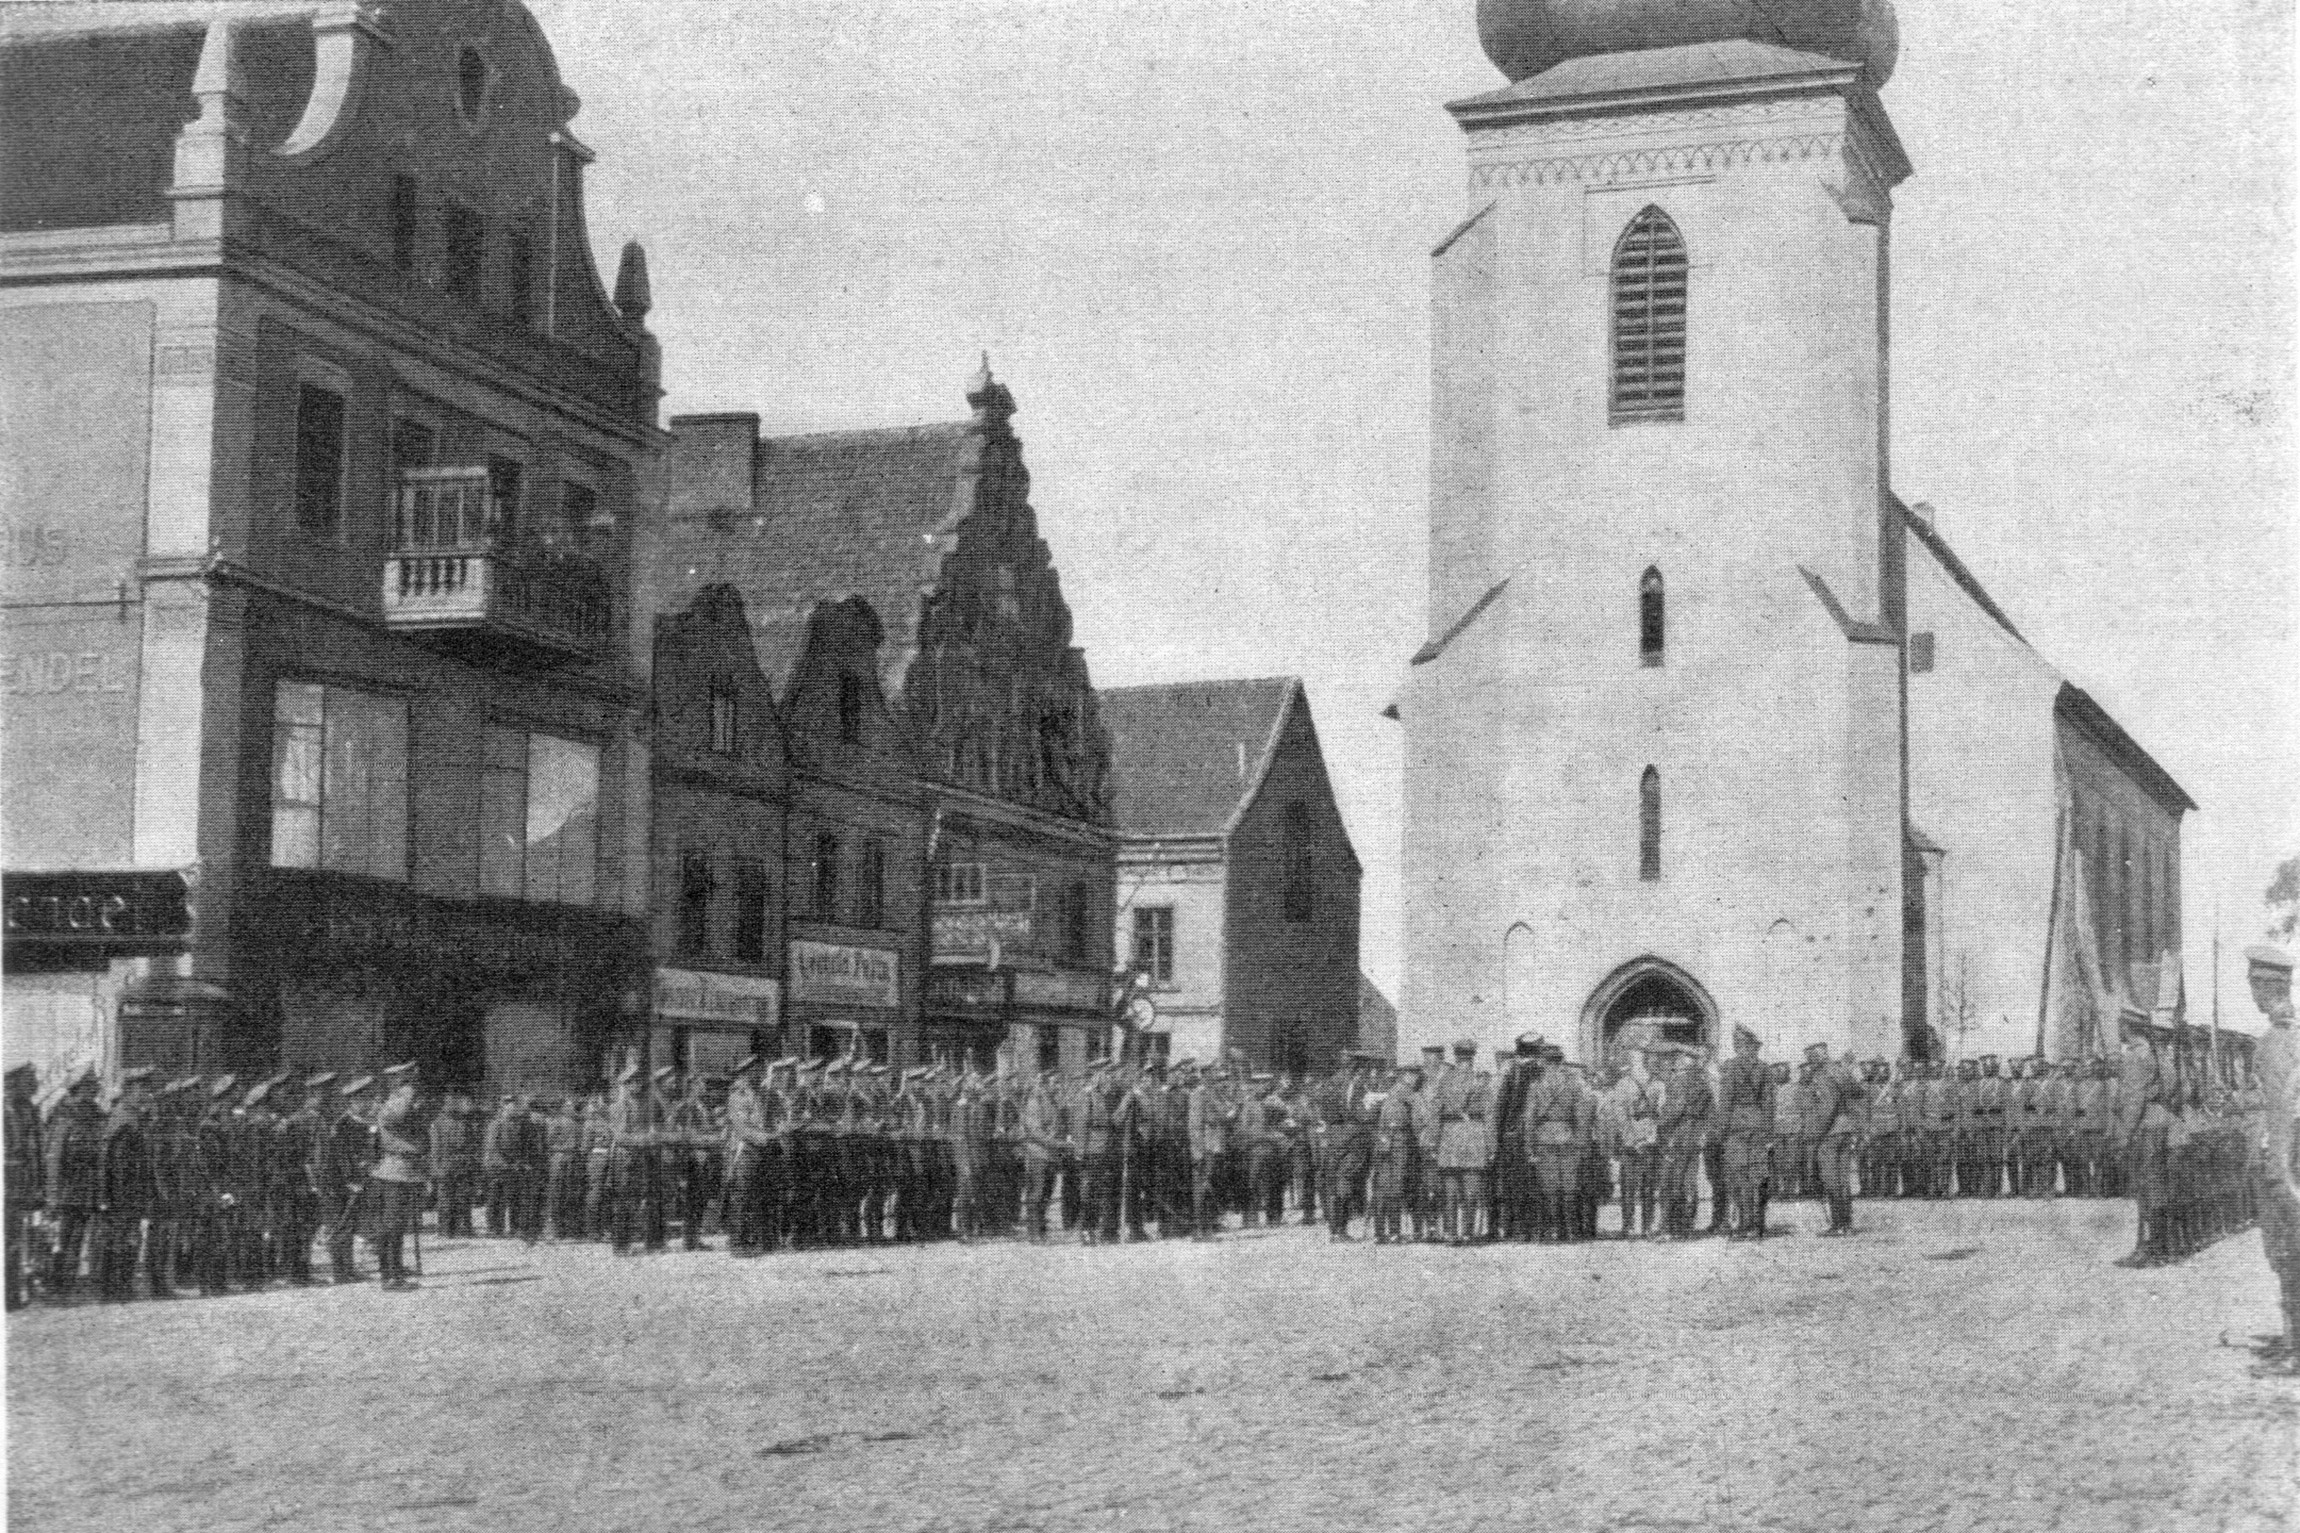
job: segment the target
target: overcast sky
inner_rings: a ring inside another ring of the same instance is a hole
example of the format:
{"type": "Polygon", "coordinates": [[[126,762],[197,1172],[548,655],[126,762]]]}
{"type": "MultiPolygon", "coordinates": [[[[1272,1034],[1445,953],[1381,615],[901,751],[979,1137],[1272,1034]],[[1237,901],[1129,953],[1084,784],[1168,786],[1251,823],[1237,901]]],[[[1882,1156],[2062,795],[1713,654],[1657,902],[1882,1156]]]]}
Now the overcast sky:
{"type": "MultiPolygon", "coordinates": [[[[1395,727],[1377,717],[1424,632],[1428,249],[1467,209],[1462,139],[1441,104],[1501,83],[1475,42],[1472,1],[678,0],[532,0],[585,107],[573,127],[601,155],[589,178],[590,227],[605,271],[626,237],[648,246],[670,413],[746,407],[777,432],[956,418],[979,349],[1016,393],[1037,506],[1098,684],[1292,673],[1303,676],[1365,872],[1365,966],[1393,998],[1398,974],[1400,755],[1395,727]]],[[[2191,0],[2175,6],[1903,0],[1901,64],[1883,97],[1915,166],[1894,218],[1894,470],[1903,497],[1935,504],[1945,533],[2046,658],[2100,699],[2203,805],[2184,838],[2189,991],[2202,1018],[2215,909],[2225,933],[2224,1016],[2251,1023],[2239,952],[2260,935],[2259,894],[2279,858],[2300,852],[2300,581],[2293,504],[2292,36],[2279,0],[2191,0]]]]}

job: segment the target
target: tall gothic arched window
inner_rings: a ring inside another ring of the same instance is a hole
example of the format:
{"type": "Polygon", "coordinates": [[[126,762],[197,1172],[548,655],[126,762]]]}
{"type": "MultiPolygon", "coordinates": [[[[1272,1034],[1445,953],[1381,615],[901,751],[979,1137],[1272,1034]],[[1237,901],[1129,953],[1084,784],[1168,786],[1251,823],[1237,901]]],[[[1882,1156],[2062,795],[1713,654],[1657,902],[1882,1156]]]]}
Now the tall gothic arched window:
{"type": "Polygon", "coordinates": [[[1658,881],[1661,875],[1661,804],[1659,775],[1656,768],[1649,765],[1642,774],[1640,790],[1639,876],[1643,881],[1658,881]]]}
{"type": "Polygon", "coordinates": [[[1611,341],[1610,417],[1613,423],[1684,418],[1688,263],[1685,245],[1674,223],[1656,206],[1648,205],[1629,224],[1614,247],[1610,271],[1611,341]]]}
{"type": "Polygon", "coordinates": [[[1658,568],[1649,566],[1641,578],[1639,588],[1639,636],[1641,664],[1656,668],[1664,663],[1666,636],[1664,582],[1658,568]]]}

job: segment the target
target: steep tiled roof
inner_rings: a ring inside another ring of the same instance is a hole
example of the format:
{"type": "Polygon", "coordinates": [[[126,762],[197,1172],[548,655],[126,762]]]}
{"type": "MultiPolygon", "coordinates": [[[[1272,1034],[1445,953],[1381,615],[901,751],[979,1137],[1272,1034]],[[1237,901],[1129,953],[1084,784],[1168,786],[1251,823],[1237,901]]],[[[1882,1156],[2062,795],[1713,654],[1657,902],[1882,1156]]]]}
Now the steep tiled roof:
{"type": "MultiPolygon", "coordinates": [[[[817,605],[859,596],[869,603],[885,630],[883,679],[890,697],[898,697],[916,642],[924,594],[934,586],[968,508],[980,441],[968,422],[763,439],[758,443],[752,506],[688,511],[672,516],[651,555],[653,599],[666,610],[683,605],[695,589],[718,581],[734,584],[745,597],[761,667],[780,696],[803,650],[810,615],[817,605]]],[[[671,465],[673,505],[695,503],[681,476],[696,471],[687,454],[674,446],[671,465]]]]}
{"type": "Polygon", "coordinates": [[[1123,833],[1135,835],[1215,835],[1224,833],[1257,789],[1276,750],[1290,700],[1300,687],[1297,678],[1280,677],[1244,680],[1208,681],[1100,690],[1099,714],[1112,739],[1114,821],[1123,833]]]}

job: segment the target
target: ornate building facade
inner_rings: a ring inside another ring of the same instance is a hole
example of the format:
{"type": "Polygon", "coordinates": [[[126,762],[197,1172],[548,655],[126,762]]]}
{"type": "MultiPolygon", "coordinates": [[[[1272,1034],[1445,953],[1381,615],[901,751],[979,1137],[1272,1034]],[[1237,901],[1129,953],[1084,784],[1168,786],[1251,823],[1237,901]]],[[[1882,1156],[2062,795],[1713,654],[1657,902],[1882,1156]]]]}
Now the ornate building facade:
{"type": "Polygon", "coordinates": [[[172,1069],[359,1068],[415,1056],[435,1081],[554,1087],[591,1077],[646,984],[645,644],[625,601],[629,534],[643,477],[663,446],[644,263],[633,246],[611,299],[589,255],[575,99],[528,11],[496,0],[404,0],[383,9],[247,2],[9,8],[0,18],[0,78],[10,150],[0,180],[0,377],[10,438],[6,636],[12,708],[4,788],[11,1049],[57,1069],[137,1060],[172,1069]]]}
{"type": "Polygon", "coordinates": [[[1109,825],[1109,745],[1049,549],[1038,534],[1009,391],[984,371],[969,388],[970,421],[892,430],[761,438],[757,415],[734,413],[674,419],[669,514],[644,554],[642,602],[665,611],[706,585],[738,592],[792,751],[786,1035],[791,1047],[820,1055],[854,1050],[897,1063],[932,1058],[1076,1069],[1109,1046],[1114,836],[1109,825]]]}

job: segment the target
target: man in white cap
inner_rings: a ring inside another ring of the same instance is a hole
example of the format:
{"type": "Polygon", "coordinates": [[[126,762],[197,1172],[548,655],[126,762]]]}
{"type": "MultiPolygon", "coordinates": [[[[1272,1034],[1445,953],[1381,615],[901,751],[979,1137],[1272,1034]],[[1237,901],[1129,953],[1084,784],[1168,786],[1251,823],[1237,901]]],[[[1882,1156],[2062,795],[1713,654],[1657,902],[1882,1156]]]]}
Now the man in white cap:
{"type": "Polygon", "coordinates": [[[2300,1372],[2300,1158],[2300,1042],[2291,995],[2292,959],[2277,949],[2263,946],[2247,949],[2248,974],[2253,997],[2271,1024],[2254,1051],[2262,1098],[2257,1203],[2266,1256],[2279,1281],[2284,1327],[2281,1361],[2285,1370],[2300,1372]]]}

